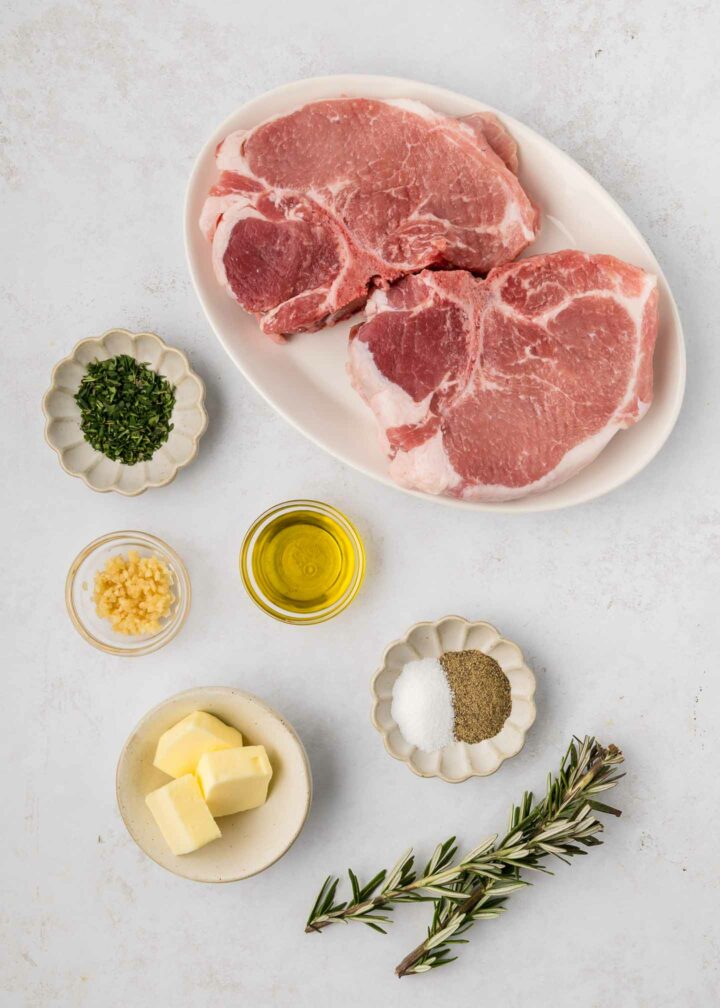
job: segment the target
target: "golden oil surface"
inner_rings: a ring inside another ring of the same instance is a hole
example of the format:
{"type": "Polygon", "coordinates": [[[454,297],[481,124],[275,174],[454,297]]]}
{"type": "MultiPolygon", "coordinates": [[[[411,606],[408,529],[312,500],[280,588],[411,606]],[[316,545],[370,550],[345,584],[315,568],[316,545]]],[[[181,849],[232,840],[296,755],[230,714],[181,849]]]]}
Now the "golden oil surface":
{"type": "Polygon", "coordinates": [[[348,589],[353,576],[354,556],[352,543],[342,526],[329,516],[307,510],[302,510],[278,516],[263,529],[254,545],[251,561],[253,574],[260,588],[270,601],[293,612],[304,613],[319,611],[335,604],[348,589]]]}

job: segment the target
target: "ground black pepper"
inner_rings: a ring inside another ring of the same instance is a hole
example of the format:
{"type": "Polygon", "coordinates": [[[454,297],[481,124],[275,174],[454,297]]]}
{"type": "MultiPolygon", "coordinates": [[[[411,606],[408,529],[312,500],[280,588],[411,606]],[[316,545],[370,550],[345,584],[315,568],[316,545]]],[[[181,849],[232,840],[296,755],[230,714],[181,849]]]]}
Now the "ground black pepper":
{"type": "Polygon", "coordinates": [[[502,728],[510,713],[511,708],[510,683],[497,662],[491,657],[478,650],[466,650],[455,652],[447,652],[440,657],[440,662],[450,686],[454,709],[454,733],[457,740],[472,744],[497,735],[502,728]]]}

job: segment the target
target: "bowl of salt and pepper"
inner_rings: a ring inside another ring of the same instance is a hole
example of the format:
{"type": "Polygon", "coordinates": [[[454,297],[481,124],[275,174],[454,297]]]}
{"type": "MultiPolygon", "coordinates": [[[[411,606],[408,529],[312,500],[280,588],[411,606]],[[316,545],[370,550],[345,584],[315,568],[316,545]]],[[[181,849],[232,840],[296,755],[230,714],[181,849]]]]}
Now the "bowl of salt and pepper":
{"type": "Polygon", "coordinates": [[[372,719],[390,755],[406,763],[413,772],[423,777],[438,777],[449,782],[461,782],[473,776],[486,776],[496,771],[503,761],[518,753],[535,718],[535,677],[525,662],[519,646],[504,638],[489,622],[471,622],[455,615],[433,622],[417,623],[400,639],[389,646],[372,683],[373,704],[372,719]]]}

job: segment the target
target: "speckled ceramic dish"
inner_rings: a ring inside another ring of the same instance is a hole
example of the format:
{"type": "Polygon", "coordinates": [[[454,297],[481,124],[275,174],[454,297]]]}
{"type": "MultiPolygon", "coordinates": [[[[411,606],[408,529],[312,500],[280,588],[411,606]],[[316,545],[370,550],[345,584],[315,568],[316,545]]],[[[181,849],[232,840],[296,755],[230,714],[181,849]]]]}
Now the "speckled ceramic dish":
{"type": "Polygon", "coordinates": [[[527,732],[535,720],[536,710],[534,701],[535,677],[526,664],[520,649],[516,644],[503,638],[494,626],[484,621],[470,622],[458,616],[448,616],[435,622],[420,622],[410,628],[403,638],[391,644],[385,652],[382,664],[372,681],[372,720],[391,756],[406,763],[413,772],[424,777],[438,777],[450,783],[462,782],[473,776],[486,776],[494,773],[505,760],[517,754],[523,746],[527,732]],[[391,714],[392,694],[394,684],[406,663],[420,658],[439,657],[443,652],[476,649],[490,656],[498,663],[509,680],[511,688],[511,712],[500,733],[492,738],[473,744],[458,742],[434,752],[424,752],[409,744],[403,737],[391,714]]]}
{"type": "Polygon", "coordinates": [[[311,771],[303,745],[293,727],[260,699],[241,690],[227,687],[201,687],[172,696],[146,714],[127,739],[118,763],[116,781],[117,797],[120,813],[131,836],[148,857],[175,874],[194,881],[220,883],[240,880],[262,872],[282,857],[300,834],[310,808],[312,793],[311,771]],[[171,854],[145,802],[146,795],[172,779],[152,765],[157,742],[161,734],[196,709],[213,714],[242,733],[244,744],[265,746],[273,771],[267,802],[256,809],[217,819],[223,836],[190,854],[179,856],[171,854]]]}
{"type": "Polygon", "coordinates": [[[207,427],[207,415],[204,406],[204,384],[192,370],[184,353],[169,346],[155,334],[146,332],[135,334],[123,329],[112,329],[99,337],[80,341],[69,356],[60,361],[53,371],[51,387],[44,396],[43,409],[46,419],[45,436],[48,443],[55,451],[64,470],[71,475],[79,477],[92,489],[101,492],[115,491],[127,496],[135,496],[149,488],[166,485],[174,479],[179,469],[191,462],[197,453],[199,440],[207,427]],[[129,465],[112,461],[89,445],[84,439],[80,426],[80,411],[74,399],[87,366],[94,360],[102,360],[124,353],[150,365],[176,387],[176,400],[171,420],[174,426],[166,443],[157,450],[150,461],[129,465]]]}

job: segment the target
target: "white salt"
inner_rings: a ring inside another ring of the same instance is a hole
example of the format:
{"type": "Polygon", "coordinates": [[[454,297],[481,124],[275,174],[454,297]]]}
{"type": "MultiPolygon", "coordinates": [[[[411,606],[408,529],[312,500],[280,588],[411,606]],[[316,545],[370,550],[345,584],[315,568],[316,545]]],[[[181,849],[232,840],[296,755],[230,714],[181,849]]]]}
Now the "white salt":
{"type": "Polygon", "coordinates": [[[407,742],[423,751],[430,752],[443,748],[454,741],[454,714],[450,687],[440,662],[435,658],[425,658],[407,663],[394,684],[391,712],[393,718],[407,742]]]}

